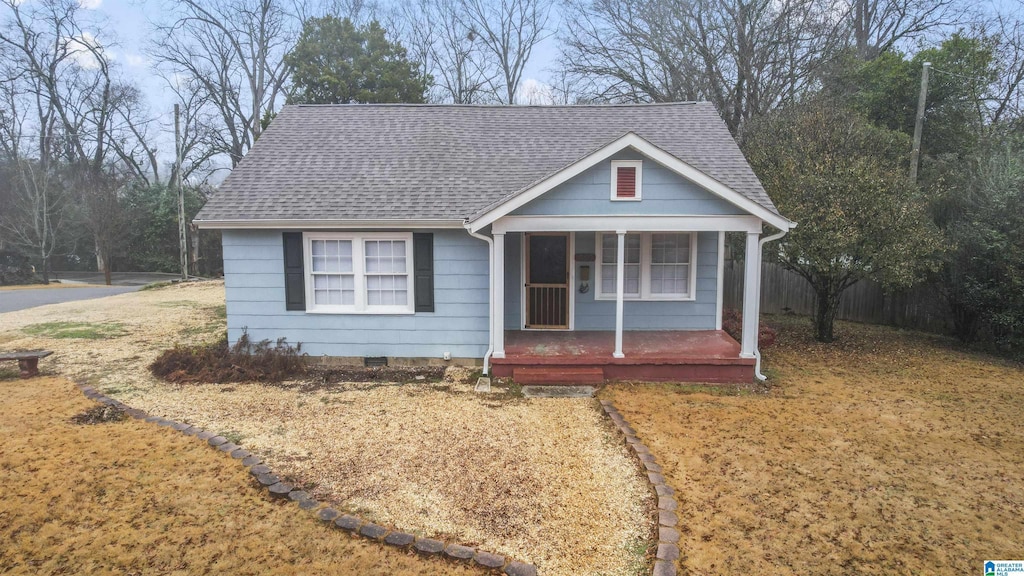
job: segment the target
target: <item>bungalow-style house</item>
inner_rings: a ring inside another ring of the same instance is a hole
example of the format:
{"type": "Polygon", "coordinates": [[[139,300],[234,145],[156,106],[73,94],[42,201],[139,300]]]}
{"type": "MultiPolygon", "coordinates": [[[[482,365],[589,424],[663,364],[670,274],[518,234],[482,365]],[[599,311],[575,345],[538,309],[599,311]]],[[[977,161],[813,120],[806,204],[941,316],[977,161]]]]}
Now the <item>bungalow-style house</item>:
{"type": "Polygon", "coordinates": [[[200,228],[222,230],[229,341],[234,342],[245,330],[255,340],[285,337],[311,355],[394,362],[482,362],[485,371],[524,382],[593,382],[611,379],[750,381],[756,374],[760,257],[765,223],[783,234],[795,225],[777,211],[712,105],[703,102],[639,105],[557,106],[360,105],[286,106],[194,220],[200,228]],[[746,233],[743,334],[739,344],[722,331],[724,232],[746,233]]]}

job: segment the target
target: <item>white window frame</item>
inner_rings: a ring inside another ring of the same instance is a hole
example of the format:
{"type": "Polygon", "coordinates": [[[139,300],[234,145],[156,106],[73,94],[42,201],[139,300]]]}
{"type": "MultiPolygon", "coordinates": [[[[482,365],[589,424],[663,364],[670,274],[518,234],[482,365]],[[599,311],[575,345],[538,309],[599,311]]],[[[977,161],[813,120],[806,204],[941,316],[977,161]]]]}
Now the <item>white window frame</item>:
{"type": "Polygon", "coordinates": [[[383,232],[344,233],[336,232],[308,232],[303,234],[304,262],[304,275],[306,294],[306,313],[319,314],[415,314],[415,289],[413,271],[413,237],[411,233],[383,232]],[[347,240],[352,242],[353,269],[355,296],[353,305],[316,305],[314,297],[312,263],[312,240],[347,240]],[[405,305],[367,305],[367,295],[365,265],[366,255],[365,244],[367,240],[378,241],[404,241],[406,250],[407,301],[405,305]]]}
{"type": "MultiPolygon", "coordinates": [[[[698,236],[697,232],[677,231],[640,232],[641,236],[640,289],[640,296],[624,294],[624,300],[637,301],[696,301],[697,246],[698,236]],[[686,295],[672,294],[661,294],[651,293],[650,288],[652,245],[652,234],[688,234],[690,238],[690,255],[688,281],[688,290],[686,295]]],[[[599,232],[595,234],[596,249],[594,281],[595,285],[594,298],[599,301],[616,301],[616,295],[614,290],[609,294],[604,294],[602,285],[603,277],[602,271],[603,263],[603,246],[602,235],[609,235],[616,236],[616,232],[599,232]]]]}
{"type": "Polygon", "coordinates": [[[610,196],[611,201],[628,202],[641,201],[642,197],[642,160],[613,160],[611,163],[611,173],[610,196]],[[635,196],[630,198],[625,196],[621,198],[617,196],[617,184],[618,180],[617,175],[619,167],[632,167],[636,169],[635,190],[635,196]]]}

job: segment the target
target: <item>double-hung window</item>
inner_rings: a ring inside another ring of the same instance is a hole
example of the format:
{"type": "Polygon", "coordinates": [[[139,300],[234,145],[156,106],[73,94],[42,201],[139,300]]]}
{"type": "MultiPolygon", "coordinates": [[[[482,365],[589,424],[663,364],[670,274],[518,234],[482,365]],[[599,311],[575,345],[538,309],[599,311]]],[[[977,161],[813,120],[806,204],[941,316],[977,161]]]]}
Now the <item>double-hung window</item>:
{"type": "Polygon", "coordinates": [[[390,233],[369,233],[359,234],[337,233],[309,233],[305,235],[307,260],[307,310],[313,312],[354,313],[410,313],[414,312],[411,274],[412,264],[412,234],[390,233]]]}
{"type": "MultiPolygon", "coordinates": [[[[624,276],[624,298],[634,300],[693,300],[695,295],[695,281],[696,237],[694,233],[657,232],[628,234],[625,239],[624,276]]],[[[599,281],[596,294],[597,300],[614,300],[616,296],[618,236],[614,233],[599,233],[597,237],[598,254],[597,259],[599,270],[596,276],[599,281]]]]}
{"type": "MultiPolygon", "coordinates": [[[[599,296],[615,298],[617,287],[617,257],[618,239],[616,234],[601,234],[601,263],[599,296]]],[[[640,234],[627,234],[625,240],[624,277],[624,293],[625,297],[640,298],[641,254],[642,238],[640,234]]]]}

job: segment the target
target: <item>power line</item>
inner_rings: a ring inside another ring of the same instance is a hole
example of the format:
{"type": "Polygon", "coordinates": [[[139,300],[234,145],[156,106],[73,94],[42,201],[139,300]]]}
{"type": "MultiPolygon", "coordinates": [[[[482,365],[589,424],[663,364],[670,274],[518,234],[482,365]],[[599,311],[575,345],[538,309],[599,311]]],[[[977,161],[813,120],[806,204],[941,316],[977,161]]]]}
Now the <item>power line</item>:
{"type": "Polygon", "coordinates": [[[931,68],[932,71],[951,76],[971,81],[979,82],[987,84],[991,82],[981,77],[973,77],[951,72],[945,71],[941,69],[935,68],[933,65],[931,68]]]}

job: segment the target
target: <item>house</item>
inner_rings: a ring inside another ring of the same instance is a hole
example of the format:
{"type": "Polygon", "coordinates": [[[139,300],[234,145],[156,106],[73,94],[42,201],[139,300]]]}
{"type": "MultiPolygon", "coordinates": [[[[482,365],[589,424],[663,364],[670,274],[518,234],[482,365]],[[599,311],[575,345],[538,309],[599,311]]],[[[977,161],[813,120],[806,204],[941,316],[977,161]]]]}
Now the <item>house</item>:
{"type": "Polygon", "coordinates": [[[739,344],[722,331],[724,232],[746,233],[744,311],[758,307],[761,244],[765,223],[783,234],[795,225],[777,211],[713,107],[705,102],[668,104],[534,107],[526,106],[384,105],[286,106],[194,220],[200,228],[222,230],[229,340],[234,341],[246,330],[252,338],[301,342],[304,352],[356,361],[384,357],[393,362],[453,361],[482,363],[495,376],[513,376],[521,382],[581,382],[617,379],[749,381],[756,373],[758,316],[746,313],[739,344]]]}

